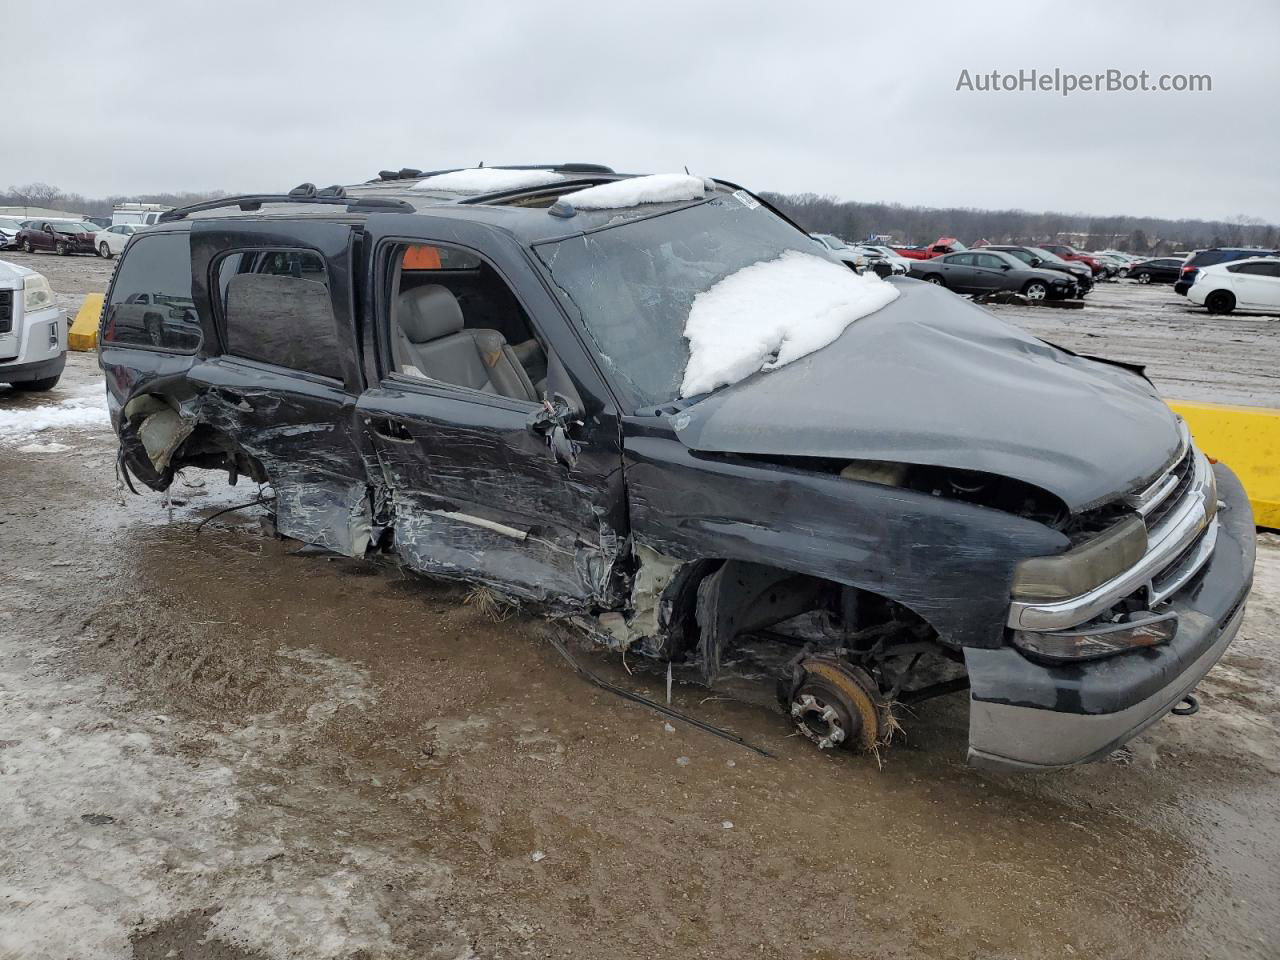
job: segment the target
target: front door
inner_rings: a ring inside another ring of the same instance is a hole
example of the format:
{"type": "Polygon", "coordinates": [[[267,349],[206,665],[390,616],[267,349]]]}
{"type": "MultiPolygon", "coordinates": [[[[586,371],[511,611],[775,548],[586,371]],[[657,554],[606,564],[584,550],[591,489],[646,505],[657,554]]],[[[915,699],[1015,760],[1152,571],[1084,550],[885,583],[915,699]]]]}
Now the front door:
{"type": "Polygon", "coordinates": [[[483,227],[455,222],[447,226],[450,242],[385,237],[377,240],[369,287],[375,292],[371,335],[378,362],[357,408],[373,453],[369,475],[386,491],[396,551],[407,566],[426,573],[487,584],[503,595],[582,608],[615,603],[615,566],[627,542],[617,414],[589,370],[584,380],[581,347],[559,327],[564,319],[514,240],[486,236],[483,227]],[[567,458],[555,456],[543,433],[531,426],[542,410],[548,380],[578,393],[585,413],[569,428],[577,450],[567,458]]]}
{"type": "Polygon", "coordinates": [[[375,537],[367,479],[354,428],[354,410],[362,379],[353,325],[352,262],[355,235],[348,224],[278,221],[247,223],[212,219],[196,221],[191,230],[193,290],[207,343],[218,348],[191,369],[187,379],[204,387],[196,401],[197,418],[232,440],[261,467],[272,490],[278,529],[282,534],[350,556],[361,556],[375,537]]]}

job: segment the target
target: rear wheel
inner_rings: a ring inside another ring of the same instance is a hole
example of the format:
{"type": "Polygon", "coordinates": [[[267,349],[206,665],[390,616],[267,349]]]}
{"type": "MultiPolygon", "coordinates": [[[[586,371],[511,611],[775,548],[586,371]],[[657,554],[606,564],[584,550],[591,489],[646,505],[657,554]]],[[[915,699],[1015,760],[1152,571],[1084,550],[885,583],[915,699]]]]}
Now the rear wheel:
{"type": "Polygon", "coordinates": [[[30,392],[45,392],[54,388],[58,383],[60,379],[60,374],[55,376],[11,384],[15,390],[30,392]]]}
{"type": "Polygon", "coordinates": [[[100,243],[98,250],[99,254],[102,258],[109,259],[113,256],[107,243],[105,241],[100,243]]]}
{"type": "Polygon", "coordinates": [[[1044,282],[1036,280],[1031,280],[1024,286],[1023,293],[1028,299],[1035,301],[1045,300],[1048,295],[1048,290],[1047,286],[1044,282]]]}
{"type": "Polygon", "coordinates": [[[63,256],[67,255],[68,249],[66,243],[62,241],[58,241],[55,246],[55,251],[59,256],[63,256]]]}
{"type": "Polygon", "coordinates": [[[945,286],[945,283],[941,275],[937,274],[930,274],[924,278],[926,282],[941,286],[945,286]]]}
{"type": "Polygon", "coordinates": [[[1143,271],[1138,274],[1136,278],[1139,283],[1144,284],[1150,283],[1152,279],[1152,275],[1148,271],[1143,271]]]}
{"type": "Polygon", "coordinates": [[[1215,290],[1206,297],[1205,304],[1208,311],[1213,314],[1228,314],[1234,309],[1236,302],[1233,294],[1225,290],[1215,290]]]}

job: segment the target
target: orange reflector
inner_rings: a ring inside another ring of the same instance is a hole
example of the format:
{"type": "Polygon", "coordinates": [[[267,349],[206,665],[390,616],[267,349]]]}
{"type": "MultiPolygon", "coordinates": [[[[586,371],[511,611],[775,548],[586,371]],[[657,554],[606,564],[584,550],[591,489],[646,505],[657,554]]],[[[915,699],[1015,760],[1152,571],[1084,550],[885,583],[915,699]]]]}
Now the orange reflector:
{"type": "Polygon", "coordinates": [[[409,270],[441,270],[441,260],[439,250],[433,246],[421,245],[412,245],[405,250],[402,260],[402,269],[409,270]]]}

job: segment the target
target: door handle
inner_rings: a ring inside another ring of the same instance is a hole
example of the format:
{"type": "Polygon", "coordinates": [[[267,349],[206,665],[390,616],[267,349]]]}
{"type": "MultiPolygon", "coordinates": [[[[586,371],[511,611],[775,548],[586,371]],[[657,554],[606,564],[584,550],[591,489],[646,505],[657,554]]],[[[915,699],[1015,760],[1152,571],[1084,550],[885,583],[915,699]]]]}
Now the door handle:
{"type": "Polygon", "coordinates": [[[415,439],[402,422],[391,418],[379,418],[374,420],[366,421],[373,433],[381,439],[394,443],[409,444],[416,443],[415,439]]]}

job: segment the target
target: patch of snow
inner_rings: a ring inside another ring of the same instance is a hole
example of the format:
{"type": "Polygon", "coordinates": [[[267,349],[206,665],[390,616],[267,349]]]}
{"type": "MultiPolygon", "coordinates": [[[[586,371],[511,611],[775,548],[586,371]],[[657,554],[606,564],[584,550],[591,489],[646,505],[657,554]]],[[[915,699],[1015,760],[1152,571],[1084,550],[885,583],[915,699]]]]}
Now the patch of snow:
{"type": "Polygon", "coordinates": [[[676,202],[703,198],[705,191],[704,179],[685,174],[656,174],[625,179],[598,185],[564,195],[560,198],[579,210],[618,209],[653,203],[676,202]]]}
{"type": "Polygon", "coordinates": [[[761,370],[774,370],[832,343],[853,322],[884,307],[900,295],[896,287],[871,273],[859,275],[843,265],[809,253],[789,250],[777,259],[750,265],[726,277],[695,298],[683,331],[691,350],[681,389],[682,397],[694,396],[741,380],[761,370]]]}
{"type": "Polygon", "coordinates": [[[0,440],[17,441],[26,439],[46,430],[101,426],[109,424],[105,396],[99,395],[92,397],[78,396],[63,400],[56,404],[47,404],[34,407],[16,407],[0,409],[0,440]]]}
{"type": "Polygon", "coordinates": [[[534,187],[555,183],[564,179],[562,175],[548,170],[516,170],[496,168],[471,168],[431,176],[419,181],[412,189],[471,194],[478,194],[534,187]]]}
{"type": "Polygon", "coordinates": [[[54,442],[46,444],[34,443],[26,444],[18,447],[17,450],[22,453],[57,453],[66,451],[72,449],[69,445],[54,442]]]}

